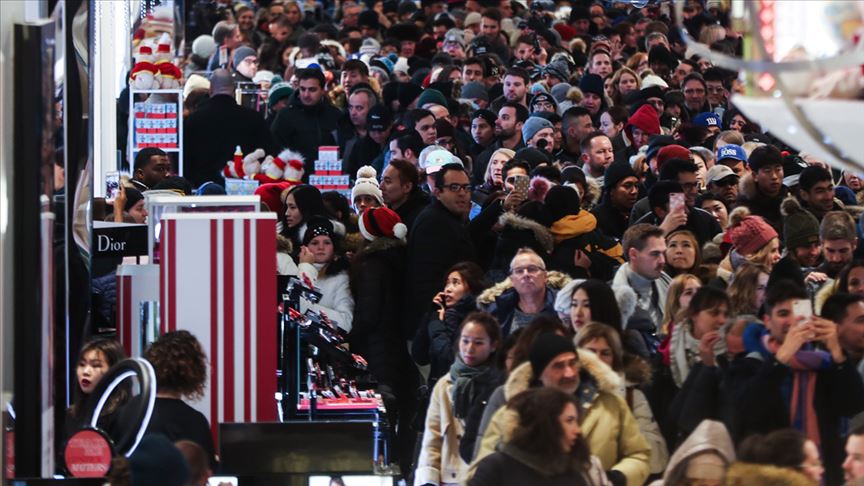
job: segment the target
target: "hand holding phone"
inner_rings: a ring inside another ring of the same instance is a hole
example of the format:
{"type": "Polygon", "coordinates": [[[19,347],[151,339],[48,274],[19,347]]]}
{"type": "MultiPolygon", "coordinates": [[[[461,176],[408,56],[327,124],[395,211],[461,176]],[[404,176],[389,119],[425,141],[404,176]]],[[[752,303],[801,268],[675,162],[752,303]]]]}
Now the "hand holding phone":
{"type": "Polygon", "coordinates": [[[685,197],[684,193],[671,193],[669,196],[669,212],[674,214],[675,213],[684,210],[685,206],[685,197]]]}
{"type": "Polygon", "coordinates": [[[805,323],[811,319],[813,315],[813,309],[812,302],[808,299],[798,299],[793,302],[793,314],[795,317],[798,325],[805,323]]]}
{"type": "Polygon", "coordinates": [[[106,201],[111,202],[116,198],[119,192],[120,182],[120,176],[119,172],[107,172],[105,180],[106,186],[106,190],[105,195],[106,201]]]}
{"type": "Polygon", "coordinates": [[[513,176],[513,180],[514,192],[518,193],[523,196],[523,199],[527,197],[529,186],[530,180],[529,176],[520,174],[513,176]]]}

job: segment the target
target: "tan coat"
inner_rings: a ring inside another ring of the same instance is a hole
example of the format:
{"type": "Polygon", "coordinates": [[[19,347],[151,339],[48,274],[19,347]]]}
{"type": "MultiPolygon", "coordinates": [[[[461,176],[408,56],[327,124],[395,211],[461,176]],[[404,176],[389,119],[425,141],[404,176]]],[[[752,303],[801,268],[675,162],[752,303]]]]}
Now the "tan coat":
{"type": "Polygon", "coordinates": [[[445,484],[458,484],[464,481],[468,470],[468,464],[464,462],[459,453],[459,442],[464,432],[464,424],[454,416],[451,395],[453,383],[449,373],[440,378],[433,389],[428,408],[422,442],[422,447],[415,475],[415,485],[432,484],[438,485],[445,484]]]}
{"type": "MultiPolygon", "coordinates": [[[[580,351],[579,357],[582,368],[597,382],[599,392],[581,418],[582,435],[586,438],[591,454],[597,457],[605,470],[614,469],[626,475],[628,486],[642,486],[649,475],[649,460],[651,449],[639,430],[639,426],[624,399],[617,395],[616,391],[621,385],[621,377],[592,353],[580,351]]],[[[484,435],[478,452],[471,466],[469,478],[479,461],[496,450],[498,445],[507,441],[518,423],[518,417],[515,411],[503,407],[494,414],[484,435]]],[[[530,363],[524,363],[512,371],[504,387],[506,400],[529,388],[532,372],[530,363]]]]}

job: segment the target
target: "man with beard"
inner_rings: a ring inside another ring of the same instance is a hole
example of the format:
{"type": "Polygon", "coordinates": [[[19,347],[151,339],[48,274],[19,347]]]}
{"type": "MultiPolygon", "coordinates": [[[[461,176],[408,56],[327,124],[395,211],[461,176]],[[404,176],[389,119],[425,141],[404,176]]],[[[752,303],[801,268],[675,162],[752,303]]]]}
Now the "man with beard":
{"type": "Polygon", "coordinates": [[[607,168],[614,160],[614,151],[612,147],[612,143],[608,136],[600,132],[593,132],[584,138],[581,143],[581,159],[583,163],[583,170],[585,174],[595,179],[602,188],[604,180],[604,175],[607,168]]]}
{"type": "Polygon", "coordinates": [[[499,148],[506,148],[516,151],[526,146],[522,137],[522,127],[529,117],[528,109],[518,102],[506,101],[498,111],[498,116],[495,122],[495,131],[496,141],[478,156],[473,166],[472,181],[478,185],[483,183],[486,167],[492,154],[499,148]]]}
{"type": "Polygon", "coordinates": [[[491,105],[493,110],[500,109],[507,102],[513,102],[523,105],[527,110],[528,102],[527,97],[530,84],[530,77],[527,71],[519,67],[511,67],[505,72],[502,83],[503,88],[503,92],[502,96],[495,99],[491,105]]]}
{"type": "Polygon", "coordinates": [[[816,267],[816,271],[826,274],[829,279],[836,279],[841,269],[853,260],[853,255],[858,243],[855,223],[851,215],[844,211],[832,211],[825,215],[820,225],[819,234],[821,241],[822,254],[824,259],[822,264],[816,267]]]}

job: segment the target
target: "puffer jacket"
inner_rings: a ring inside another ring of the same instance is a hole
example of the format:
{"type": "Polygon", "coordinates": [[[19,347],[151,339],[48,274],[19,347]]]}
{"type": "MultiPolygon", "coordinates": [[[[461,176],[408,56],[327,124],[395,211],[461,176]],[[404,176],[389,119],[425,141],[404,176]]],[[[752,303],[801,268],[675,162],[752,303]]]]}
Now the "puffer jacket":
{"type": "Polygon", "coordinates": [[[725,483],[726,486],[817,486],[818,483],[802,473],[790,468],[782,468],[774,466],[739,462],[732,465],[727,472],[725,483]]]}
{"type": "Polygon", "coordinates": [[[578,214],[566,216],[554,222],[550,229],[555,238],[555,247],[550,258],[550,268],[568,273],[573,278],[583,278],[590,277],[605,281],[612,280],[616,267],[624,263],[622,246],[618,241],[600,232],[597,228],[597,217],[586,210],[581,210],[578,214]],[[575,265],[574,260],[576,251],[581,251],[587,255],[591,262],[590,266],[587,270],[575,265]]]}
{"type": "MultiPolygon", "coordinates": [[[[576,392],[581,405],[580,410],[582,435],[586,438],[592,455],[597,456],[605,470],[617,470],[626,477],[628,486],[642,486],[649,474],[649,460],[651,449],[639,430],[639,426],[625,401],[616,392],[621,386],[621,377],[592,353],[579,350],[581,384],[576,392]]],[[[493,415],[483,436],[480,446],[469,471],[469,477],[483,458],[495,451],[501,443],[506,443],[518,423],[518,414],[502,405],[493,415]]],[[[503,396],[507,400],[532,386],[532,369],[530,363],[524,363],[512,371],[503,388],[503,396]]],[[[495,407],[490,398],[490,406],[495,407]]]]}
{"type": "MultiPolygon", "coordinates": [[[[506,336],[513,331],[512,323],[519,300],[519,295],[513,287],[511,281],[509,277],[483,292],[477,299],[478,307],[481,311],[489,312],[497,318],[501,326],[502,336],[506,336]]],[[[546,292],[546,303],[542,313],[557,316],[554,306],[555,299],[557,292],[571,280],[569,276],[559,272],[549,271],[547,275],[546,292]]]]}

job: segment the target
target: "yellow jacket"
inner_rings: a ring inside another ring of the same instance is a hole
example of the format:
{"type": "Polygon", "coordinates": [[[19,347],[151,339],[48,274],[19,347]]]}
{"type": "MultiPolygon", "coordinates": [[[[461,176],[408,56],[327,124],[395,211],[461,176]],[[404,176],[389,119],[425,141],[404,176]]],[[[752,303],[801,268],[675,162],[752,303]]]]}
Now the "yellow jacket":
{"type": "MultiPolygon", "coordinates": [[[[614,469],[626,475],[628,486],[642,486],[649,475],[649,459],[651,450],[627,404],[615,391],[620,385],[621,379],[615,372],[592,353],[579,351],[579,357],[582,369],[582,380],[593,379],[597,386],[594,398],[588,403],[583,399],[580,413],[582,434],[587,440],[591,454],[598,457],[605,470],[614,469]]],[[[502,406],[493,416],[483,436],[480,447],[468,474],[470,479],[480,460],[496,450],[499,444],[506,442],[518,423],[518,414],[514,411],[502,406]]],[[[503,388],[506,400],[529,388],[532,372],[531,363],[524,363],[512,371],[503,388]]]]}

